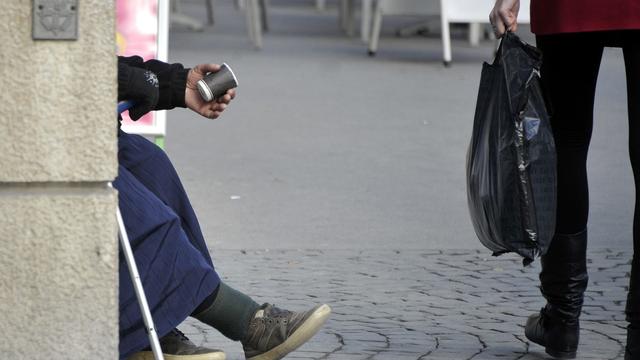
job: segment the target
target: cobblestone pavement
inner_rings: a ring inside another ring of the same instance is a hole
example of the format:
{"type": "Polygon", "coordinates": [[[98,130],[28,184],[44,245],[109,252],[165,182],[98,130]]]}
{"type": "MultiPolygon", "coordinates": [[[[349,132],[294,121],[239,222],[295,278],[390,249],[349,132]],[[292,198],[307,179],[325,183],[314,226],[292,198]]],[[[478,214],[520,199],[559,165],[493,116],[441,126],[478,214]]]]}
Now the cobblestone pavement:
{"type": "MultiPolygon", "coordinates": [[[[526,341],[523,334],[523,325],[527,316],[545,305],[537,287],[538,264],[524,269],[518,257],[510,255],[494,258],[483,251],[357,250],[314,251],[310,250],[244,251],[226,250],[214,252],[214,260],[223,278],[231,285],[246,292],[259,301],[270,301],[283,308],[303,310],[317,303],[329,303],[333,309],[332,316],[323,329],[314,339],[287,358],[294,359],[546,359],[544,348],[526,341]]],[[[625,334],[624,310],[630,265],[631,252],[608,250],[590,251],[590,283],[587,291],[583,315],[579,359],[622,359],[625,334]]],[[[197,343],[226,350],[229,359],[243,359],[241,346],[224,338],[215,330],[190,319],[180,327],[197,343]]]]}

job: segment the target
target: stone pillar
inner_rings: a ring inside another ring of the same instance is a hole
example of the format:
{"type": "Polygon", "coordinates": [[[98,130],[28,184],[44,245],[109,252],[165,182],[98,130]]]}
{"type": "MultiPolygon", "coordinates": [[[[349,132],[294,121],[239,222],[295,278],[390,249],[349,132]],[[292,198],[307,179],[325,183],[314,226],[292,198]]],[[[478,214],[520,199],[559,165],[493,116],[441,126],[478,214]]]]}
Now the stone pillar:
{"type": "Polygon", "coordinates": [[[73,7],[78,17],[77,40],[32,40],[32,0],[3,0],[0,15],[0,83],[0,264],[0,359],[118,359],[118,247],[115,214],[118,196],[107,184],[117,176],[116,115],[115,1],[79,0],[73,7]]]}

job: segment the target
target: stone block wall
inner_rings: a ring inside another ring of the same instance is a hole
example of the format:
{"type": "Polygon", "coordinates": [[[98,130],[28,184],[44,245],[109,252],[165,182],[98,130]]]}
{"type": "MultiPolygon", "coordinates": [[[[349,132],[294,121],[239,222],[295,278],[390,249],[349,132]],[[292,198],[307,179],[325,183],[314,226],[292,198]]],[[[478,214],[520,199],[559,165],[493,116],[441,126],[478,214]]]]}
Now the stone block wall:
{"type": "Polygon", "coordinates": [[[0,59],[0,253],[0,328],[4,340],[0,341],[0,357],[10,359],[118,359],[118,249],[115,211],[117,204],[117,193],[106,185],[117,176],[116,118],[115,1],[78,0],[78,40],[32,40],[32,0],[3,0],[3,10],[0,14],[0,41],[2,48],[0,59]]]}

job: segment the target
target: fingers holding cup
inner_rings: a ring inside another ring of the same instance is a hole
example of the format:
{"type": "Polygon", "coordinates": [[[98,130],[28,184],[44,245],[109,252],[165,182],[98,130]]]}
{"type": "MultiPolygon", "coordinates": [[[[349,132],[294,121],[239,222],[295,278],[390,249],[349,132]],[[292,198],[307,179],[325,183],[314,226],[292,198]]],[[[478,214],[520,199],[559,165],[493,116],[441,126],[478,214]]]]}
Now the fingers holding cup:
{"type": "Polygon", "coordinates": [[[197,82],[197,87],[200,94],[205,102],[209,102],[221,98],[230,90],[238,86],[237,78],[229,66],[225,62],[220,66],[219,71],[211,72],[202,79],[197,82]]]}

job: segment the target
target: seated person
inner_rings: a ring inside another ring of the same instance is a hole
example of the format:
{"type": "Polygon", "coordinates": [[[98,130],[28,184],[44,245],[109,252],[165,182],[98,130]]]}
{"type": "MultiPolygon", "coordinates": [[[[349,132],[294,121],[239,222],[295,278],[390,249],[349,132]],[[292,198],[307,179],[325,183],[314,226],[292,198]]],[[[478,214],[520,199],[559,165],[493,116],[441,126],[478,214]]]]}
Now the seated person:
{"type": "MultiPolygon", "coordinates": [[[[228,338],[241,342],[247,359],[260,360],[280,359],[306,342],[319,330],[329,316],[331,309],[326,305],[320,305],[304,312],[294,312],[280,309],[270,304],[260,305],[248,296],[222,282],[215,269],[197,219],[178,176],[168,157],[159,147],[142,137],[118,130],[118,151],[119,175],[112,185],[118,190],[119,204],[163,351],[167,359],[182,360],[216,360],[225,358],[223,351],[194,346],[176,327],[190,316],[217,329],[228,338]]],[[[217,101],[205,102],[199,95],[195,85],[206,73],[218,71],[220,66],[213,64],[199,65],[192,69],[185,69],[181,64],[168,64],[155,60],[145,62],[139,57],[119,57],[118,62],[118,101],[131,100],[135,105],[128,111],[132,119],[136,120],[149,111],[179,107],[186,107],[210,119],[218,118],[235,95],[232,89],[217,101]]],[[[141,313],[124,259],[121,254],[119,267],[120,359],[153,359],[141,313]]]]}

